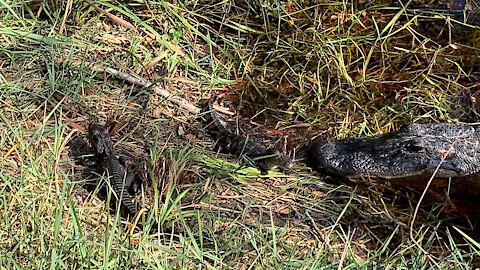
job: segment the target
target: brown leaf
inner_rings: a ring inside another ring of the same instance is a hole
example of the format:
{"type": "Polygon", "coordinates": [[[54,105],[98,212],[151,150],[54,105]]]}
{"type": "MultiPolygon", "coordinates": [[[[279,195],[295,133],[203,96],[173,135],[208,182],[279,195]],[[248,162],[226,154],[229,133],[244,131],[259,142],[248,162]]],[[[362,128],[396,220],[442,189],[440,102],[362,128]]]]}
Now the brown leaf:
{"type": "Polygon", "coordinates": [[[29,118],[25,123],[28,130],[34,129],[33,128],[33,123],[29,118]]]}
{"type": "Polygon", "coordinates": [[[255,220],[253,218],[249,217],[245,218],[243,221],[246,223],[250,224],[254,224],[255,222],[255,220]]]}
{"type": "Polygon", "coordinates": [[[131,241],[132,245],[137,246],[139,244],[140,240],[139,238],[133,237],[132,236],[131,241]]]}
{"type": "Polygon", "coordinates": [[[31,82],[27,84],[26,87],[27,90],[31,90],[36,84],[35,82],[31,82]]]}
{"type": "Polygon", "coordinates": [[[82,92],[86,95],[89,95],[93,94],[98,90],[98,86],[94,86],[96,87],[88,87],[84,89],[84,91],[81,91],[80,89],[80,95],[82,95],[82,92]]]}
{"type": "Polygon", "coordinates": [[[150,70],[159,63],[162,59],[166,58],[167,54],[164,52],[165,53],[161,53],[160,55],[156,57],[151,61],[145,65],[145,70],[150,70]]]}
{"type": "Polygon", "coordinates": [[[77,129],[80,133],[85,134],[85,129],[80,125],[74,122],[67,121],[67,124],[74,129],[77,129]]]}
{"type": "Polygon", "coordinates": [[[313,84],[317,84],[317,80],[314,78],[306,77],[306,78],[309,82],[313,84]]]}
{"type": "Polygon", "coordinates": [[[285,206],[285,207],[279,210],[278,209],[278,213],[282,214],[286,214],[285,215],[290,213],[290,209],[289,208],[285,206]]]}

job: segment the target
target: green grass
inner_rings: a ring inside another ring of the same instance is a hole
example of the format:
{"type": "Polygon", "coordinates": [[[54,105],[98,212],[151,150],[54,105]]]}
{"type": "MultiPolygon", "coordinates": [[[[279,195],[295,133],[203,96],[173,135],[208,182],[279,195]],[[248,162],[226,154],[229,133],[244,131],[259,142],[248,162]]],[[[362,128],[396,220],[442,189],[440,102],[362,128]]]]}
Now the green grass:
{"type": "Polygon", "coordinates": [[[214,4],[198,1],[180,1],[174,4],[160,1],[96,1],[74,1],[72,7],[52,1],[0,1],[0,99],[2,107],[0,119],[0,265],[6,269],[132,268],[137,269],[385,269],[471,268],[478,265],[479,245],[467,219],[451,213],[447,202],[428,201],[422,204],[413,235],[427,253],[418,248],[409,237],[409,226],[419,194],[409,189],[394,189],[387,185],[333,185],[300,163],[284,174],[275,171],[262,177],[257,170],[211,151],[213,142],[203,136],[202,124],[199,119],[156,95],[152,89],[143,89],[99,71],[100,66],[108,66],[161,83],[170,91],[194,103],[212,94],[223,94],[236,106],[239,129],[250,129],[249,120],[281,132],[291,144],[298,145],[312,137],[339,138],[388,132],[414,122],[473,122],[463,114],[457,96],[462,92],[474,62],[478,61],[477,31],[453,48],[444,38],[432,36],[416,24],[422,18],[433,18],[433,13],[413,13],[413,8],[354,7],[348,2],[326,2],[308,5],[301,2],[255,1],[239,4],[229,0],[214,4]],[[138,170],[143,171],[146,182],[141,196],[142,205],[149,209],[137,221],[144,229],[131,229],[135,221],[127,221],[108,202],[114,194],[107,194],[106,202],[82,187],[80,175],[71,158],[69,142],[76,136],[85,136],[74,128],[87,125],[93,119],[114,124],[116,148],[138,159],[138,170]],[[104,16],[97,7],[118,18],[104,16]],[[66,13],[65,31],[59,31],[66,13]]]}

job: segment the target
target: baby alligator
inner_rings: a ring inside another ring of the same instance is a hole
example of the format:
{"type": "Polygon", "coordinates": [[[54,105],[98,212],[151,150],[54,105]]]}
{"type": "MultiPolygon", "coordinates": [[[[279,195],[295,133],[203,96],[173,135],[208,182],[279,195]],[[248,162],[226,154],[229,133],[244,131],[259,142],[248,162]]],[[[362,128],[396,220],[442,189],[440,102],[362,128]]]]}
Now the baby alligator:
{"type": "Polygon", "coordinates": [[[216,139],[221,151],[228,154],[232,154],[238,157],[243,155],[252,160],[255,166],[260,170],[262,175],[267,174],[268,170],[276,166],[283,168],[289,168],[292,159],[287,155],[275,149],[267,149],[258,143],[252,140],[251,138],[235,134],[222,123],[218,117],[213,105],[214,100],[213,98],[208,101],[208,108],[210,117],[215,130],[211,130],[212,136],[216,139]]]}
{"type": "Polygon", "coordinates": [[[129,172],[123,163],[115,155],[113,147],[113,143],[108,132],[106,131],[105,127],[97,123],[91,122],[88,128],[88,137],[91,144],[94,147],[99,164],[108,175],[111,186],[121,202],[131,214],[136,214],[137,209],[134,203],[135,198],[127,192],[128,189],[135,179],[135,175],[133,172],[129,172]]]}

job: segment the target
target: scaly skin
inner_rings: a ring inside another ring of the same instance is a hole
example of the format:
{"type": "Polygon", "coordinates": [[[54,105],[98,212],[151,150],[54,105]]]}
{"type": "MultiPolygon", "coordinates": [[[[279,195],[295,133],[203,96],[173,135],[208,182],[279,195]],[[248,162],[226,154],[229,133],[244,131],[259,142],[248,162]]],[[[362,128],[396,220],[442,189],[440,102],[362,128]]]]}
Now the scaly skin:
{"type": "Polygon", "coordinates": [[[210,112],[210,116],[217,130],[212,132],[218,144],[221,148],[221,151],[225,153],[232,154],[238,157],[244,155],[253,160],[256,167],[260,170],[262,174],[267,174],[269,169],[275,166],[283,168],[289,168],[292,159],[287,155],[273,149],[267,149],[258,143],[247,137],[235,134],[221,123],[213,106],[213,99],[208,100],[208,108],[210,112]]]}
{"type": "Polygon", "coordinates": [[[461,177],[478,174],[480,167],[480,132],[471,126],[452,124],[415,124],[399,131],[365,138],[347,139],[336,141],[319,141],[310,146],[307,152],[307,162],[317,170],[328,172],[348,178],[375,177],[386,179],[392,179],[416,176],[431,176],[444,156],[436,176],[445,178],[452,177],[461,177]]]}
{"type": "Polygon", "coordinates": [[[101,165],[108,174],[110,183],[114,191],[120,199],[122,204],[126,207],[131,214],[136,214],[137,209],[133,202],[135,198],[127,192],[128,187],[131,185],[135,177],[133,173],[128,171],[115,156],[112,141],[104,126],[99,125],[98,123],[92,122],[89,126],[88,131],[88,135],[90,142],[95,149],[96,153],[101,165]]]}

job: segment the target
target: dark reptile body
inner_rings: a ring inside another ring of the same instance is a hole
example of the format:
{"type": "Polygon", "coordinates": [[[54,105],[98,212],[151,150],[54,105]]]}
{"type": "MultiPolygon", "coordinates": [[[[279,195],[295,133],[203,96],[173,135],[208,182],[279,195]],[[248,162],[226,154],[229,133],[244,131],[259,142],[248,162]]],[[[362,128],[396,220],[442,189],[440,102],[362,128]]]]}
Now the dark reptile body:
{"type": "Polygon", "coordinates": [[[241,156],[243,155],[253,160],[255,166],[260,170],[262,174],[267,174],[269,169],[275,166],[278,166],[284,168],[288,167],[291,161],[290,157],[275,150],[266,148],[257,142],[247,137],[240,135],[234,133],[221,123],[213,106],[213,99],[208,100],[208,108],[210,117],[214,124],[215,129],[212,133],[221,149],[220,150],[225,153],[237,156],[241,156]]]}
{"type": "Polygon", "coordinates": [[[376,177],[388,179],[393,179],[414,176],[431,176],[437,168],[436,177],[462,177],[479,174],[480,164],[480,131],[471,126],[454,124],[413,124],[400,131],[365,138],[347,139],[335,141],[319,141],[311,145],[307,153],[307,162],[316,169],[351,179],[365,177],[376,177]],[[446,157],[441,163],[442,156],[446,157]]]}
{"type": "Polygon", "coordinates": [[[115,157],[112,141],[104,126],[94,122],[89,125],[88,132],[90,142],[96,151],[96,155],[100,163],[100,166],[107,172],[111,186],[123,205],[126,207],[131,214],[136,214],[137,209],[133,202],[135,198],[127,192],[128,187],[132,182],[135,176],[133,172],[128,172],[127,168],[121,163],[119,159],[115,157]]]}

